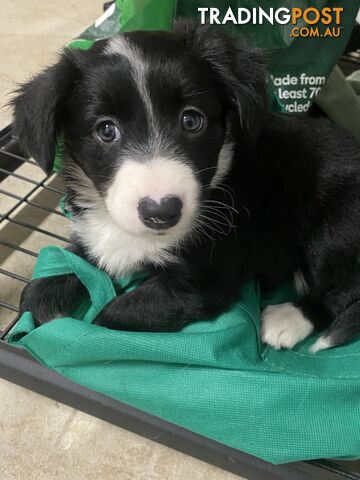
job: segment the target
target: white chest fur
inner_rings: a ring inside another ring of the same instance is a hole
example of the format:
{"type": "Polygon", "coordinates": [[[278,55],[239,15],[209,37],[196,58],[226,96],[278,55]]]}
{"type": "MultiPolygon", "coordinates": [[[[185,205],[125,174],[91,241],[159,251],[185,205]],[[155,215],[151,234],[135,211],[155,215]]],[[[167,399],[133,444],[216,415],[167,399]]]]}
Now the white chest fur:
{"type": "Polygon", "coordinates": [[[149,263],[160,266],[172,262],[176,261],[176,258],[169,250],[174,242],[149,234],[148,237],[141,236],[137,237],[129,234],[117,226],[104,209],[102,216],[99,212],[90,211],[86,212],[78,219],[74,222],[74,232],[81,242],[82,245],[86,247],[88,255],[96,262],[99,267],[103,269],[109,274],[116,277],[141,269],[145,263],[149,263]]]}

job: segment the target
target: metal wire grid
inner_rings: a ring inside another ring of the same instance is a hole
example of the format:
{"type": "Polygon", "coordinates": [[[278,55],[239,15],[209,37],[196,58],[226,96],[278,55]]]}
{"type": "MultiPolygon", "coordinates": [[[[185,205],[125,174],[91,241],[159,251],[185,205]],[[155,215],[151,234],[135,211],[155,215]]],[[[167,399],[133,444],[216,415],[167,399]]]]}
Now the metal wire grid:
{"type": "MultiPolygon", "coordinates": [[[[27,205],[46,212],[50,215],[64,216],[61,212],[45,204],[32,200],[33,197],[44,190],[58,195],[59,199],[65,192],[49,184],[55,178],[55,174],[48,176],[44,174],[42,179],[39,181],[16,172],[12,167],[17,165],[30,164],[39,168],[34,161],[22,155],[9,151],[9,142],[14,143],[9,127],[0,133],[0,172],[3,177],[12,177],[20,180],[32,186],[25,196],[5,189],[0,182],[0,206],[1,204],[1,198],[7,197],[16,201],[4,212],[0,212],[0,246],[6,247],[15,252],[19,252],[31,257],[38,257],[37,252],[2,237],[1,227],[6,222],[27,230],[38,232],[51,238],[66,242],[70,241],[66,237],[32,224],[32,223],[16,218],[16,214],[20,208],[27,205]]],[[[18,314],[19,310],[18,305],[11,304],[0,292],[0,307],[15,313],[13,320],[0,333],[0,338],[4,338],[18,318],[18,314]]],[[[0,268],[0,274],[6,277],[21,283],[23,288],[31,279],[20,274],[1,267],[0,268]]]]}

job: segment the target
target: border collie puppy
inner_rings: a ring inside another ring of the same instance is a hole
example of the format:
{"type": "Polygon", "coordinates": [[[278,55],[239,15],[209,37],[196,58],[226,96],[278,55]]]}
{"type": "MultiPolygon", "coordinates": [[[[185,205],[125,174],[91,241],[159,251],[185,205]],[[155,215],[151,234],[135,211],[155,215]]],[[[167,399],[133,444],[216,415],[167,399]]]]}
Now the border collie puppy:
{"type": "MultiPolygon", "coordinates": [[[[276,348],[290,348],[316,330],[326,330],[311,350],[316,351],[350,340],[360,332],[360,143],[348,133],[324,121],[270,114],[266,106],[266,73],[261,54],[218,31],[182,22],[171,31],[131,32],[98,42],[88,51],[65,50],[58,62],[23,86],[14,102],[15,114],[14,127],[24,147],[48,173],[52,170],[56,141],[61,136],[64,140],[63,172],[74,222],[71,250],[116,278],[134,271],[147,270],[149,278],[133,292],[119,296],[106,306],[94,323],[113,329],[149,331],[177,331],[190,321],[213,318],[238,299],[239,288],[246,282],[257,277],[263,290],[276,287],[280,282],[294,278],[303,296],[301,301],[268,307],[262,314],[262,340],[276,348]]],[[[69,275],[32,281],[23,291],[20,311],[30,310],[39,325],[68,312],[73,301],[85,292],[78,278],[69,275]]]]}

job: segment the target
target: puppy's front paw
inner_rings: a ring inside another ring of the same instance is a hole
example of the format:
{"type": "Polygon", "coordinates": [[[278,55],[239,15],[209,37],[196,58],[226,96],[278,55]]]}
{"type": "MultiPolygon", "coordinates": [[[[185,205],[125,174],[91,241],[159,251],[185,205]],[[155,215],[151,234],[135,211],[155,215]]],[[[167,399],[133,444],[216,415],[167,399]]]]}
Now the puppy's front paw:
{"type": "Polygon", "coordinates": [[[286,348],[290,349],[291,348],[311,334],[314,328],[312,323],[304,317],[301,311],[291,303],[284,303],[284,304],[268,306],[262,313],[261,322],[261,335],[262,341],[276,349],[286,348]]]}
{"type": "Polygon", "coordinates": [[[69,307],[73,297],[80,294],[82,290],[77,288],[78,282],[75,276],[63,275],[65,276],[40,278],[31,281],[24,289],[21,296],[20,305],[20,313],[27,311],[31,312],[36,325],[39,326],[55,319],[68,316],[70,311],[69,307]]]}
{"type": "Polygon", "coordinates": [[[36,326],[39,326],[63,315],[58,312],[58,309],[51,303],[47,297],[42,295],[41,282],[38,280],[34,280],[26,286],[22,293],[19,310],[21,314],[27,311],[31,313],[33,317],[36,326]]]}

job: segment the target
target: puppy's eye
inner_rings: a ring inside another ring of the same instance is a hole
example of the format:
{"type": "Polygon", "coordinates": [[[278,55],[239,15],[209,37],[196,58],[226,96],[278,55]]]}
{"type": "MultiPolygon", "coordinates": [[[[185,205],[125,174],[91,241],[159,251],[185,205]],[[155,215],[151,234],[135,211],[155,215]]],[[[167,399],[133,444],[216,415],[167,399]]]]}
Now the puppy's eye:
{"type": "Polygon", "coordinates": [[[96,126],[96,134],[99,140],[105,143],[109,143],[114,142],[120,140],[120,132],[117,126],[110,120],[105,120],[101,122],[96,126]]]}
{"type": "Polygon", "coordinates": [[[194,133],[198,132],[203,128],[204,122],[204,116],[199,112],[195,110],[189,110],[191,109],[183,111],[183,112],[181,116],[181,125],[184,130],[188,132],[194,133]]]}

